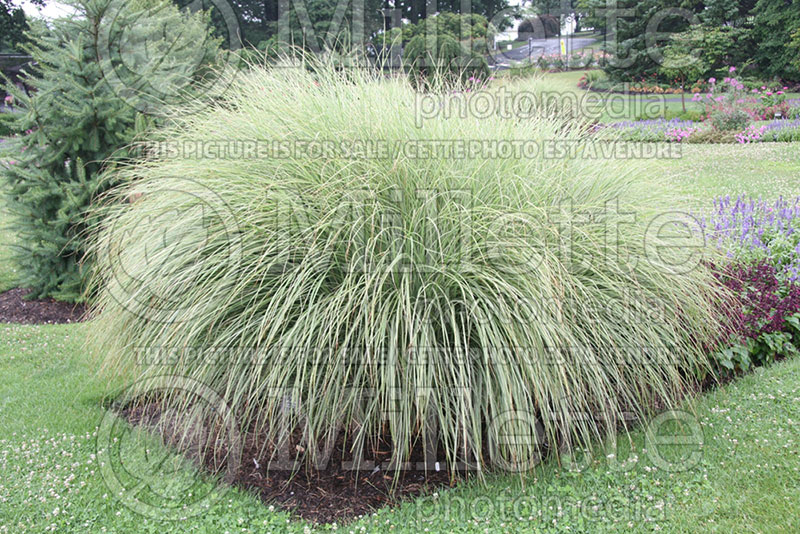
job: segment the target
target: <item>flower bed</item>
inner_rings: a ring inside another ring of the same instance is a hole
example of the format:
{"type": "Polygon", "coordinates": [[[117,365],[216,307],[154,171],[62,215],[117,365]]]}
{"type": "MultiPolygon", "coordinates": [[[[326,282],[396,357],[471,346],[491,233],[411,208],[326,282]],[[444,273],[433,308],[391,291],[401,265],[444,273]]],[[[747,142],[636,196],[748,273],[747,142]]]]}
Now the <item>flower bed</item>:
{"type": "MultiPolygon", "coordinates": [[[[679,95],[684,93],[691,94],[699,94],[708,93],[716,82],[717,78],[699,79],[686,85],[685,89],[675,84],[660,82],[654,74],[649,79],[644,77],[635,80],[623,81],[617,81],[602,77],[594,79],[590,77],[582,77],[578,83],[578,87],[584,89],[592,89],[596,91],[643,95],[662,94],[666,95],[673,94],[679,95]]],[[[786,92],[799,90],[798,86],[785,86],[776,82],[744,78],[740,80],[743,90],[776,93],[780,91],[786,92]]],[[[733,75],[736,71],[736,67],[727,67],[726,73],[733,75]]]]}
{"type": "Polygon", "coordinates": [[[578,87],[582,89],[614,93],[643,95],[648,94],[674,94],[678,95],[684,93],[683,89],[665,84],[657,84],[642,82],[617,82],[604,78],[600,78],[592,79],[592,77],[582,76],[578,83],[578,87]]]}
{"type": "Polygon", "coordinates": [[[800,197],[791,201],[781,198],[774,202],[746,198],[741,196],[734,199],[728,196],[715,201],[715,211],[705,223],[709,236],[718,246],[727,250],[730,257],[749,262],[768,261],[778,270],[778,275],[787,282],[800,282],[800,197]]]}
{"type": "Polygon", "coordinates": [[[740,197],[733,199],[729,196],[715,200],[715,208],[709,219],[701,219],[707,236],[717,247],[726,252],[731,261],[717,270],[718,281],[730,290],[730,300],[723,305],[726,327],[721,334],[720,350],[714,352],[712,358],[718,375],[723,377],[748,370],[752,365],[763,365],[773,360],[798,354],[800,346],[800,197],[791,201],[781,198],[773,202],[740,197]]]}
{"type": "Polygon", "coordinates": [[[559,54],[545,54],[536,59],[535,63],[537,67],[543,70],[554,71],[558,72],[561,71],[596,68],[601,65],[604,57],[604,53],[600,51],[594,51],[589,49],[575,52],[570,55],[569,58],[565,58],[559,54]]]}
{"type": "Polygon", "coordinates": [[[611,124],[611,128],[619,132],[622,139],[630,141],[683,142],[737,142],[742,144],[770,141],[800,141],[800,117],[798,117],[797,99],[787,100],[785,85],[782,89],[772,90],[765,85],[748,90],[743,82],[733,77],[736,67],[729,67],[730,75],[719,82],[713,77],[709,79],[707,91],[703,94],[696,92],[691,101],[704,105],[703,121],[690,121],[678,119],[668,120],[661,119],[638,121],[627,121],[611,124]]]}
{"type": "Polygon", "coordinates": [[[596,132],[608,131],[615,132],[621,140],[636,142],[736,143],[745,144],[757,142],[783,142],[800,141],[800,120],[775,120],[752,124],[741,130],[726,132],[717,132],[709,121],[700,122],[678,119],[670,119],[655,119],[635,121],[624,121],[603,125],[599,125],[595,128],[596,132]]]}
{"type": "Polygon", "coordinates": [[[798,355],[800,347],[800,285],[793,282],[782,282],[780,273],[768,260],[754,263],[735,263],[719,271],[717,276],[721,284],[730,290],[731,300],[726,304],[727,328],[723,329],[721,349],[712,353],[712,364],[718,377],[725,378],[748,370],[753,366],[761,366],[782,358],[798,355]]]}
{"type": "Polygon", "coordinates": [[[675,118],[670,120],[662,119],[656,119],[633,121],[622,121],[599,127],[598,130],[609,129],[619,133],[620,137],[626,141],[652,142],[675,141],[682,141],[703,126],[701,123],[675,118]]]}
{"type": "MultiPolygon", "coordinates": [[[[800,99],[786,99],[788,86],[773,88],[765,84],[757,88],[734,77],[736,67],[729,67],[727,76],[720,81],[713,77],[690,89],[694,94],[691,100],[703,106],[703,111],[684,112],[673,119],[668,119],[670,112],[665,112],[664,119],[648,119],[636,121],[625,121],[612,124],[611,128],[620,132],[622,139],[632,141],[655,141],[712,143],[719,142],[737,142],[742,144],[764,141],[800,141],[800,99]],[[764,121],[772,121],[765,124],[752,124],[764,121]]],[[[588,72],[578,82],[579,87],[589,90],[615,90],[607,88],[609,81],[596,72],[588,72]]],[[[625,92],[631,94],[681,94],[684,90],[665,87],[639,87],[626,85],[625,92]]]]}
{"type": "MultiPolygon", "coordinates": [[[[788,86],[772,89],[766,85],[748,89],[742,81],[730,76],[719,82],[714,78],[708,79],[708,89],[704,94],[697,90],[691,101],[704,104],[707,119],[716,120],[737,114],[741,116],[743,120],[761,120],[782,119],[788,117],[790,107],[786,97],[788,86]]],[[[735,68],[731,66],[730,70],[731,76],[735,72],[735,68]]]]}
{"type": "Polygon", "coordinates": [[[800,141],[800,118],[793,120],[777,120],[769,122],[765,126],[761,136],[760,141],[778,141],[782,142],[795,141],[800,141]]]}

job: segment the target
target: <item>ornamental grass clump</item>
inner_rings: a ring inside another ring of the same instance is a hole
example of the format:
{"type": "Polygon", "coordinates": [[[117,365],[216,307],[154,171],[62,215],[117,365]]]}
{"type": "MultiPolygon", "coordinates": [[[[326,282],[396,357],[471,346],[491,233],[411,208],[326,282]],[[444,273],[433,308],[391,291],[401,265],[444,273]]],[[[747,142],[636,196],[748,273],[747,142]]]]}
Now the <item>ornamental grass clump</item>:
{"type": "Polygon", "coordinates": [[[105,371],[129,382],[160,375],[165,386],[157,394],[133,388],[132,392],[184,414],[187,428],[206,415],[202,403],[192,403],[184,385],[193,382],[219,394],[240,429],[258,438],[270,456],[288,448],[311,466],[338,437],[354,455],[379,441],[390,444],[394,463],[405,461],[423,441],[440,444],[436,459],[454,470],[460,460],[482,470],[490,466],[524,469],[545,450],[563,450],[614,430],[624,411],[643,416],[656,406],[673,406],[695,374],[708,367],[703,348],[717,326],[714,311],[715,285],[683,220],[657,213],[671,202],[636,161],[581,157],[592,136],[585,125],[551,118],[519,119],[502,114],[436,117],[417,123],[414,113],[421,97],[403,77],[388,78],[361,71],[288,68],[256,69],[239,77],[225,99],[199,113],[174,117],[174,125],[158,134],[147,159],[118,170],[126,185],[110,195],[92,250],[101,260],[96,274],[93,340],[105,371]],[[576,152],[560,158],[543,149],[550,143],[570,145],[576,152]],[[515,155],[518,140],[535,141],[541,149],[515,155]]]}

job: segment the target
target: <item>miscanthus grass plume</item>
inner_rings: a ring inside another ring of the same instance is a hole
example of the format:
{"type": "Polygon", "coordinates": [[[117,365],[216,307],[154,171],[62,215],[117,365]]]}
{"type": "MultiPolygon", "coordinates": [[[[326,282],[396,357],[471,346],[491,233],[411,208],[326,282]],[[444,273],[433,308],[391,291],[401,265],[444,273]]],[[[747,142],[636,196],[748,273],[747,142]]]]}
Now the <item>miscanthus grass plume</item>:
{"type": "Polygon", "coordinates": [[[150,157],[119,171],[127,183],[109,198],[93,251],[100,260],[95,283],[94,344],[106,372],[129,379],[165,376],[155,400],[183,414],[187,429],[214,409],[191,400],[182,376],[217,393],[239,428],[255,433],[272,453],[287,447],[311,463],[342,428],[347,448],[357,451],[380,438],[391,443],[395,461],[403,461],[422,439],[439,439],[439,454],[453,467],[463,459],[484,470],[488,465],[523,468],[544,449],[563,449],[613,430],[624,410],[642,416],[656,405],[672,406],[694,374],[708,368],[703,346],[715,328],[713,283],[693,248],[660,247],[659,239],[684,227],[650,223],[670,199],[647,179],[647,168],[633,161],[570,158],[516,157],[479,147],[524,140],[569,142],[580,147],[591,140],[587,126],[554,118],[454,115],[414,121],[418,96],[405,79],[377,76],[364,71],[291,68],[256,69],[239,77],[224,100],[197,114],[176,117],[172,126],[157,133],[150,157]],[[484,143],[466,154],[457,150],[467,141],[484,143]]]}

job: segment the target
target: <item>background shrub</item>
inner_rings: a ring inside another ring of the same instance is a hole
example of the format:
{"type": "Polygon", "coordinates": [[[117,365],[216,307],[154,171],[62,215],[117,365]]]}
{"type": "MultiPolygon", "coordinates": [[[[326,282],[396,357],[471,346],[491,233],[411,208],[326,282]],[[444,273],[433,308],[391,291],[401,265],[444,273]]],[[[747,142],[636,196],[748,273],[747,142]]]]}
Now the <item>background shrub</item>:
{"type": "Polygon", "coordinates": [[[518,28],[518,35],[517,40],[522,41],[526,41],[529,39],[543,39],[559,35],[559,31],[560,23],[559,19],[552,15],[546,14],[531,18],[524,19],[520,24],[518,28]]]}
{"type": "MultiPolygon", "coordinates": [[[[280,157],[222,157],[209,162],[188,155],[152,153],[150,160],[117,171],[116,181],[127,184],[113,192],[92,250],[114,260],[101,264],[96,281],[99,292],[92,332],[105,371],[131,380],[156,374],[191,378],[221,394],[245,427],[275,450],[286,448],[312,462],[343,426],[348,451],[382,438],[391,442],[394,461],[406,461],[414,444],[437,435],[451,470],[458,459],[501,466],[500,458],[522,469],[541,452],[541,442],[508,440],[508,432],[533,433],[532,418],[539,418],[548,450],[569,446],[614,429],[623,409],[644,415],[657,403],[672,406],[696,371],[708,366],[703,346],[716,328],[712,277],[702,265],[676,272],[686,257],[674,247],[662,247],[662,256],[647,254],[645,231],[658,206],[673,206],[655,178],[649,182],[632,160],[572,158],[419,155],[418,148],[433,139],[448,146],[476,138],[507,141],[525,138],[563,140],[583,150],[590,139],[584,124],[536,117],[521,122],[497,113],[479,121],[467,116],[434,116],[417,125],[411,112],[418,96],[406,80],[349,72],[281,68],[240,76],[225,101],[199,114],[181,119],[157,136],[182,144],[240,138],[294,141],[312,139],[330,141],[325,158],[289,150],[280,157]],[[379,157],[355,157],[365,140],[380,140],[394,149],[379,157]],[[160,347],[178,350],[169,359],[140,358],[136,347],[160,347]],[[572,228],[573,210],[592,215],[588,223],[572,228]],[[620,230],[609,243],[606,223],[620,230]],[[112,199],[135,197],[135,203],[118,203],[112,199]],[[600,411],[611,419],[585,418],[600,411]]],[[[177,390],[157,399],[163,407],[183,411],[186,425],[207,415],[177,390]]],[[[443,110],[471,96],[463,94],[427,94],[443,110]]]]}
{"type": "Polygon", "coordinates": [[[456,39],[446,34],[442,34],[437,37],[418,35],[413,38],[406,47],[403,53],[403,60],[407,71],[414,85],[419,88],[457,85],[465,82],[472,78],[485,81],[489,76],[489,70],[487,60],[483,56],[462,46],[456,39]]]}
{"type": "Polygon", "coordinates": [[[746,111],[739,109],[726,109],[724,110],[716,110],[712,112],[709,118],[714,129],[721,132],[736,131],[742,131],[750,124],[750,116],[746,111]]]}
{"type": "MultiPolygon", "coordinates": [[[[32,297],[50,297],[71,301],[81,300],[87,277],[87,266],[79,263],[86,249],[87,210],[95,198],[114,183],[102,178],[103,170],[114,161],[123,161],[131,155],[126,147],[147,124],[143,117],[137,120],[136,104],[145,103],[152,109],[160,104],[156,101],[146,102],[141,94],[141,81],[134,83],[136,72],[130,72],[114,84],[107,77],[109,65],[100,62],[108,54],[99,49],[104,35],[124,30],[134,32],[127,60],[153,61],[148,55],[137,56],[135,46],[144,42],[150,53],[163,50],[162,65],[170,65],[163,73],[158,69],[146,82],[156,85],[176,83],[197,66],[198,49],[213,57],[219,41],[210,40],[206,16],[181,12],[173,3],[160,0],[118,3],[123,9],[113,21],[107,17],[111,4],[110,0],[86,0],[73,4],[79,16],[54,21],[52,27],[36,25],[29,50],[36,65],[23,80],[32,89],[29,95],[11,84],[7,89],[14,97],[19,116],[18,129],[29,133],[4,143],[0,148],[13,163],[0,169],[7,191],[8,204],[14,216],[13,224],[19,236],[16,257],[21,286],[32,289],[32,297]],[[174,31],[177,24],[193,48],[169,47],[156,33],[165,26],[174,31]],[[133,85],[127,88],[134,100],[128,100],[121,92],[128,81],[133,85]],[[136,19],[136,26],[123,25],[126,16],[136,19]]],[[[107,61],[123,61],[118,56],[107,61]]]]}
{"type": "Polygon", "coordinates": [[[604,73],[599,70],[591,70],[585,73],[585,82],[586,86],[590,87],[594,87],[594,85],[601,81],[604,77],[604,73]]]}
{"type": "Polygon", "coordinates": [[[737,131],[733,130],[718,130],[714,128],[700,128],[689,137],[687,138],[687,142],[692,143],[697,143],[701,144],[706,143],[714,144],[719,143],[735,143],[736,139],[737,131]]]}
{"type": "MultiPolygon", "coordinates": [[[[619,0],[616,6],[621,9],[630,9],[630,19],[615,30],[618,50],[614,51],[618,57],[632,59],[626,62],[610,62],[605,67],[606,72],[616,81],[636,81],[658,77],[657,81],[673,81],[672,77],[661,71],[660,53],[666,53],[667,39],[654,46],[649,40],[648,26],[656,12],[664,16],[659,21],[659,32],[673,35],[676,39],[686,42],[694,51],[702,51],[703,72],[699,75],[705,78],[729,65],[748,65],[748,70],[763,79],[779,78],[788,81],[800,80],[800,72],[792,46],[792,36],[800,27],[800,0],[764,0],[737,2],[705,0],[681,4],[673,0],[619,0]],[[684,12],[669,11],[680,5],[684,12]]],[[[595,24],[596,28],[611,31],[602,11],[606,6],[601,2],[586,2],[588,16],[595,24]]]]}

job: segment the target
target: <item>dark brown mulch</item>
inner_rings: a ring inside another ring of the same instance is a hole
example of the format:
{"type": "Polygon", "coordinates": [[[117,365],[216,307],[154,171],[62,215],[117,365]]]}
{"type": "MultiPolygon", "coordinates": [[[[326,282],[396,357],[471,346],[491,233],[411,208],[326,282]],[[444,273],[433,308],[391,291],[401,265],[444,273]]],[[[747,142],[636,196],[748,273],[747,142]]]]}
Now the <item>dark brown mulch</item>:
{"type": "Polygon", "coordinates": [[[56,324],[80,322],[84,319],[86,309],[83,305],[61,302],[50,298],[39,300],[26,300],[25,297],[30,294],[30,290],[22,289],[13,289],[0,294],[0,323],[37,324],[56,324]]]}
{"type": "MultiPolygon", "coordinates": [[[[273,503],[307,520],[319,523],[346,522],[385,506],[395,505],[406,499],[431,493],[438,488],[453,486],[454,482],[447,471],[429,471],[413,469],[402,471],[392,491],[394,473],[376,468],[357,471],[342,468],[345,462],[352,461],[352,455],[346,451],[341,437],[336,443],[324,469],[308,470],[302,469],[294,473],[287,470],[267,473],[266,468],[267,458],[259,459],[260,447],[247,447],[242,457],[241,468],[235,483],[248,489],[255,490],[266,503],[273,503]],[[258,461],[259,467],[253,462],[258,461]]],[[[364,460],[378,466],[391,456],[390,447],[385,443],[376,450],[365,451],[364,460]]],[[[412,452],[411,463],[423,462],[422,449],[412,452]]]]}
{"type": "MultiPolygon", "coordinates": [[[[199,440],[190,437],[188,444],[180,442],[181,427],[180,415],[174,412],[164,413],[157,402],[150,402],[144,405],[131,405],[116,411],[132,425],[143,427],[160,436],[165,443],[180,450],[185,456],[208,471],[222,475],[228,483],[256,492],[265,503],[276,505],[306,520],[317,523],[344,523],[383,507],[396,505],[415,497],[431,494],[438,489],[453,486],[470,477],[469,471],[457,471],[453,478],[444,460],[433,469],[419,469],[426,458],[421,443],[411,449],[409,461],[413,468],[400,472],[399,480],[394,479],[395,471],[387,471],[385,467],[392,453],[388,437],[364,449],[363,461],[373,463],[368,469],[355,471],[346,467],[354,458],[340,432],[332,447],[326,464],[318,469],[281,470],[273,469],[267,470],[270,458],[274,456],[274,448],[261,446],[264,442],[251,431],[242,436],[244,446],[235,470],[227,470],[224,458],[228,451],[225,443],[215,439],[213,447],[198,447],[199,440]]],[[[303,453],[301,436],[295,433],[281,456],[292,461],[298,452],[303,453]]],[[[637,419],[619,421],[618,430],[639,424],[637,419]]],[[[201,431],[206,440],[210,434],[204,425],[201,431]]],[[[545,448],[541,454],[546,455],[549,449],[545,448]]]]}
{"type": "MultiPolygon", "coordinates": [[[[348,452],[341,434],[332,448],[326,466],[313,470],[267,470],[270,454],[264,452],[257,437],[250,433],[244,437],[244,444],[238,470],[226,477],[228,483],[256,492],[266,504],[273,504],[309,521],[317,523],[346,522],[388,505],[395,505],[406,499],[431,493],[438,488],[449,487],[455,484],[443,462],[439,467],[440,471],[411,469],[401,472],[398,483],[393,481],[394,473],[375,468],[358,471],[346,468],[346,463],[353,460],[352,454],[348,452]]],[[[151,403],[145,406],[129,407],[118,411],[119,415],[135,426],[142,426],[161,435],[163,441],[173,446],[178,446],[177,425],[165,417],[157,404],[151,403]]],[[[391,456],[390,448],[385,441],[379,446],[364,451],[364,460],[379,466],[391,456]]],[[[214,453],[223,452],[218,450],[205,455],[201,461],[209,471],[220,471],[214,460],[214,453]]],[[[185,455],[197,463],[198,459],[196,444],[180,447],[185,455]]],[[[410,463],[422,462],[424,458],[422,447],[417,447],[411,452],[410,463]]],[[[299,444],[294,439],[288,447],[293,450],[283,456],[294,459],[299,444]]]]}

